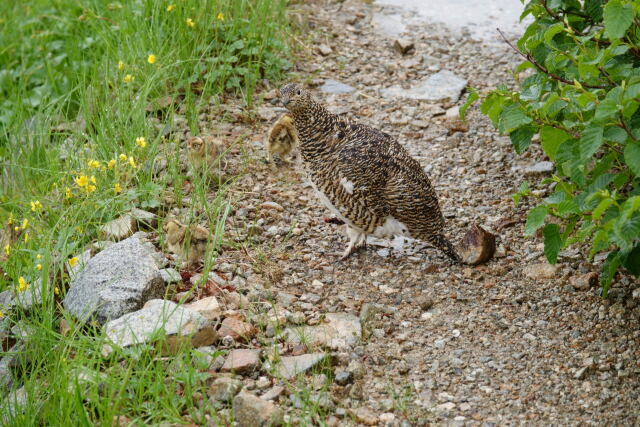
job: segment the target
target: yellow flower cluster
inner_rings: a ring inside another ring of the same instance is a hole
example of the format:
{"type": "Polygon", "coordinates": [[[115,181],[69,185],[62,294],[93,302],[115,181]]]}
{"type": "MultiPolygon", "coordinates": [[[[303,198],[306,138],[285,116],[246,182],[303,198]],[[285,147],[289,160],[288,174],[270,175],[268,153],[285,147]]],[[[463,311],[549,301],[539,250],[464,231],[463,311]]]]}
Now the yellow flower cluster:
{"type": "Polygon", "coordinates": [[[173,12],[171,11],[175,10],[176,6],[175,4],[172,4],[170,5],[166,8],[167,13],[168,12],[173,12]]]}
{"type": "Polygon", "coordinates": [[[136,138],[135,142],[138,146],[142,148],[146,147],[147,143],[145,138],[143,137],[139,137],[137,138],[136,138]]]}
{"type": "Polygon", "coordinates": [[[192,18],[187,18],[186,20],[186,24],[187,26],[192,28],[196,25],[192,18]]]}
{"type": "Polygon", "coordinates": [[[79,175],[81,176],[75,178],[75,181],[76,185],[88,193],[94,192],[97,188],[95,184],[97,183],[96,177],[92,175],[89,179],[86,175],[79,175]]]}
{"type": "Polygon", "coordinates": [[[130,83],[134,81],[136,77],[130,74],[126,74],[123,80],[126,83],[130,83]]]}
{"type": "Polygon", "coordinates": [[[37,201],[31,201],[30,206],[31,204],[31,210],[34,212],[36,212],[42,209],[43,207],[40,201],[36,200],[37,201]]]}
{"type": "Polygon", "coordinates": [[[217,16],[217,20],[224,21],[225,17],[223,13],[221,11],[217,16]]]}
{"type": "Polygon", "coordinates": [[[18,292],[22,292],[26,291],[29,286],[29,285],[24,278],[25,277],[20,276],[18,280],[19,285],[18,286],[18,292]]]}

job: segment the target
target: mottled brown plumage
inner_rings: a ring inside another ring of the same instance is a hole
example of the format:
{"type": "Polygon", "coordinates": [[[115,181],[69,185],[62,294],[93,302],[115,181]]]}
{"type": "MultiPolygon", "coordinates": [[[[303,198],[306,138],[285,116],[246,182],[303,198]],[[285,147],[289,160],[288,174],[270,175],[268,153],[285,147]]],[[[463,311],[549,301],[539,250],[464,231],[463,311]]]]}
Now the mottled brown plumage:
{"type": "Polygon", "coordinates": [[[220,176],[225,165],[223,157],[224,151],[224,143],[219,139],[209,136],[190,136],[187,140],[187,151],[189,162],[194,169],[201,171],[208,171],[216,175],[220,176]]]}
{"type": "Polygon", "coordinates": [[[194,264],[203,259],[205,254],[209,235],[209,231],[205,228],[197,225],[186,226],[177,220],[171,219],[164,224],[163,229],[166,235],[167,248],[171,252],[175,254],[188,265],[194,264]]]}
{"type": "Polygon", "coordinates": [[[267,153],[266,159],[269,163],[273,154],[277,154],[284,161],[288,163],[292,162],[284,157],[289,155],[294,148],[299,144],[297,134],[295,130],[292,117],[288,114],[284,114],[278,119],[270,129],[265,140],[265,146],[267,153]]]}
{"type": "Polygon", "coordinates": [[[320,198],[330,210],[347,224],[347,232],[350,242],[342,257],[347,258],[356,248],[364,245],[368,234],[384,237],[399,235],[420,239],[440,249],[454,261],[459,262],[460,258],[453,246],[444,235],[444,219],[441,213],[437,197],[428,177],[418,162],[391,136],[365,125],[354,123],[329,112],[305,90],[296,84],[289,84],[281,89],[281,99],[293,118],[299,141],[300,152],[311,181],[320,198]]]}

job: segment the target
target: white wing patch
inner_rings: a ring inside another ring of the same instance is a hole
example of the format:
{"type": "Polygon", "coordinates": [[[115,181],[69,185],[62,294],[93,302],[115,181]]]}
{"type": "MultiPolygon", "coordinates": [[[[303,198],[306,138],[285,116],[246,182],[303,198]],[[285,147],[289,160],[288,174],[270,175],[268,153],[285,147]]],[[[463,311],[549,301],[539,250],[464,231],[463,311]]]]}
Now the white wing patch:
{"type": "Polygon", "coordinates": [[[392,216],[388,216],[382,226],[378,226],[375,230],[373,234],[377,237],[386,237],[397,236],[397,235],[410,237],[409,231],[407,226],[392,216]]]}
{"type": "Polygon", "coordinates": [[[354,187],[354,183],[351,181],[345,178],[340,179],[340,183],[345,190],[348,194],[353,194],[354,187]]]}

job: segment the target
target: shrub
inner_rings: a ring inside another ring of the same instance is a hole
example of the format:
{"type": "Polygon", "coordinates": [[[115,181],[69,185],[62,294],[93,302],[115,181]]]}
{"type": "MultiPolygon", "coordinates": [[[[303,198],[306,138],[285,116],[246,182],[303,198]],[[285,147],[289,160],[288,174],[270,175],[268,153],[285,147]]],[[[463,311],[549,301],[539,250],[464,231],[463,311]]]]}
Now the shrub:
{"type": "MultiPolygon", "coordinates": [[[[546,257],[550,263],[556,263],[560,250],[574,243],[589,242],[589,259],[602,252],[608,252],[600,277],[604,297],[617,271],[622,267],[634,275],[640,275],[640,110],[640,1],[618,0],[531,0],[526,5],[521,18],[531,15],[533,20],[514,47],[526,60],[515,69],[517,77],[529,68],[518,92],[510,92],[504,85],[491,92],[481,104],[481,111],[489,116],[498,130],[509,135],[514,149],[519,155],[529,148],[534,135],[538,134],[542,150],[556,164],[556,173],[539,184],[551,186],[552,194],[540,199],[528,215],[524,233],[531,235],[542,227],[546,257]]],[[[524,182],[515,198],[534,196],[524,182]]]]}

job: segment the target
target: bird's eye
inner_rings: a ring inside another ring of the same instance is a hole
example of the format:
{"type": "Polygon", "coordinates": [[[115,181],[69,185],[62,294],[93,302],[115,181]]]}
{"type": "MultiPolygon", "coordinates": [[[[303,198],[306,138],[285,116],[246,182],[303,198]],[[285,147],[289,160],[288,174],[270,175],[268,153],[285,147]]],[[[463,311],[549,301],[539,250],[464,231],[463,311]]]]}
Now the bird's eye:
{"type": "Polygon", "coordinates": [[[297,95],[301,95],[301,90],[299,89],[298,88],[297,95]]]}

